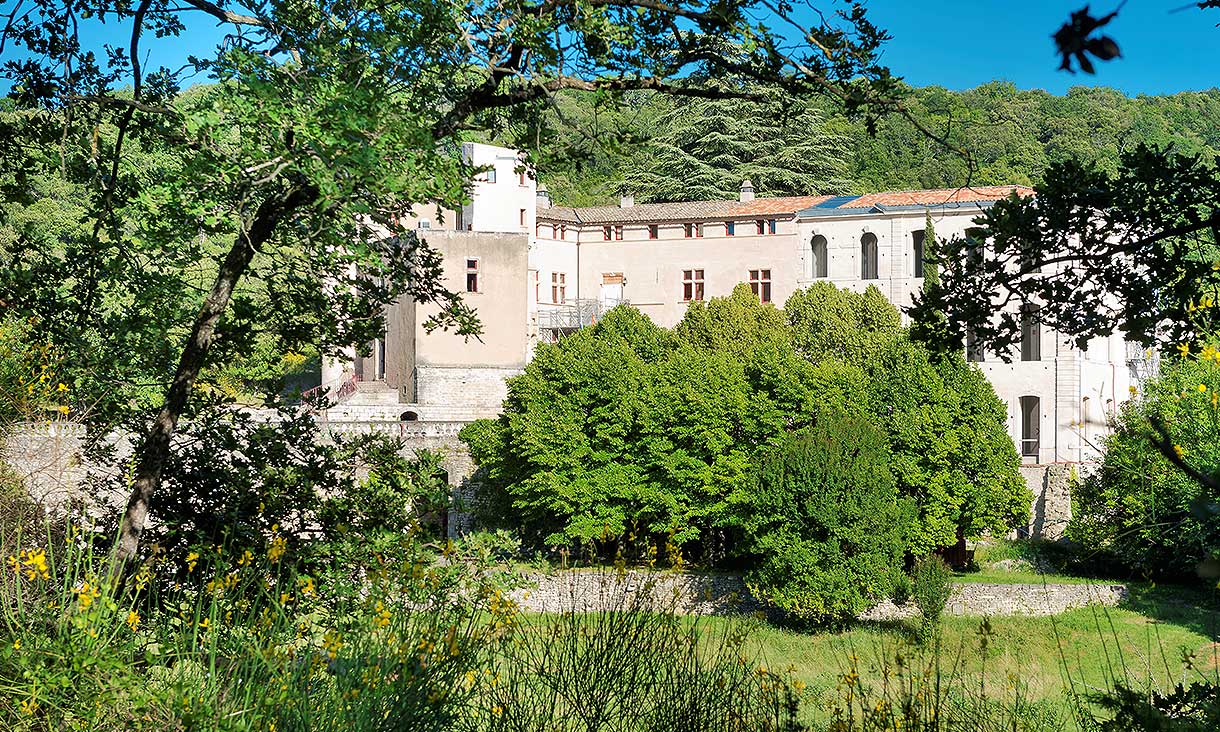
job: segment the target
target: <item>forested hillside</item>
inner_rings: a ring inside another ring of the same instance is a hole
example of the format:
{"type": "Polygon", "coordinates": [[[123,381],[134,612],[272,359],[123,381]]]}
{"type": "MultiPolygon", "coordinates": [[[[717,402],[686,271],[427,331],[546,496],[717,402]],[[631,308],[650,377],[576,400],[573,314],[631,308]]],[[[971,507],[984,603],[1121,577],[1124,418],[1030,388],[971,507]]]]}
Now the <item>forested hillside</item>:
{"type": "Polygon", "coordinates": [[[1180,152],[1213,157],[1220,148],[1220,90],[1130,98],[1113,89],[1078,87],[1059,97],[1040,90],[1018,90],[1011,83],[995,82],[959,93],[936,87],[913,88],[906,103],[917,119],[971,152],[974,174],[965,158],[938,147],[906,120],[890,116],[871,137],[862,124],[851,122],[831,107],[794,109],[741,101],[673,99],[643,93],[623,110],[607,114],[591,97],[572,95],[559,105],[557,143],[574,144],[585,152],[582,159],[553,160],[541,149],[540,176],[557,202],[575,206],[615,202],[620,193],[633,193],[638,201],[712,198],[734,194],[741,177],[751,177],[760,195],[843,193],[980,184],[1037,184],[1048,164],[1076,156],[1112,171],[1121,152],[1138,144],[1173,145],[1180,152]],[[806,174],[799,177],[776,174],[786,162],[806,174]]]}

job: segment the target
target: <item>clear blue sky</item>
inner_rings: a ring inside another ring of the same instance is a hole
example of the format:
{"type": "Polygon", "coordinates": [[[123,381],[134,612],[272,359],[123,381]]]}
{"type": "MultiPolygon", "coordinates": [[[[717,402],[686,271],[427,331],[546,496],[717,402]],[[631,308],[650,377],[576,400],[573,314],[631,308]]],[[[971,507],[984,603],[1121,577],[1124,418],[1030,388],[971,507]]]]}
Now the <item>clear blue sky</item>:
{"type": "Polygon", "coordinates": [[[1119,0],[868,0],[869,16],[894,37],[886,46],[884,60],[894,72],[915,86],[938,85],[957,90],[970,88],[994,79],[1010,80],[1020,89],[1040,88],[1060,95],[1073,85],[1111,86],[1131,95],[1210,89],[1219,86],[1220,10],[1199,10],[1188,0],[1129,0],[1105,31],[1119,43],[1124,58],[1097,64],[1096,75],[1056,71],[1059,61],[1050,37],[1073,12],[1088,3],[1096,17],[1118,8],[1119,0]]]}
{"type": "MultiPolygon", "coordinates": [[[[1220,10],[1200,11],[1187,0],[1129,0],[1107,32],[1119,42],[1124,58],[1098,64],[1097,75],[1056,71],[1058,62],[1050,36],[1085,0],[867,0],[871,19],[894,36],[884,52],[884,62],[913,85],[937,85],[960,90],[998,79],[1010,81],[1021,89],[1040,88],[1058,94],[1077,84],[1111,86],[1131,95],[1208,89],[1220,86],[1217,51],[1220,47],[1220,10]]],[[[225,32],[203,14],[193,13],[187,31],[180,38],[158,39],[145,35],[141,51],[151,67],[180,65],[189,54],[208,56],[225,32]]],[[[97,48],[103,43],[127,48],[129,41],[118,28],[84,23],[85,45],[97,48]]],[[[1119,0],[1091,0],[1092,11],[1098,16],[1115,8],[1119,0]]],[[[831,7],[831,0],[812,0],[819,7],[831,7]]],[[[7,84],[0,80],[0,93],[7,92],[7,84]]],[[[12,0],[0,0],[1,7],[12,0]]]]}

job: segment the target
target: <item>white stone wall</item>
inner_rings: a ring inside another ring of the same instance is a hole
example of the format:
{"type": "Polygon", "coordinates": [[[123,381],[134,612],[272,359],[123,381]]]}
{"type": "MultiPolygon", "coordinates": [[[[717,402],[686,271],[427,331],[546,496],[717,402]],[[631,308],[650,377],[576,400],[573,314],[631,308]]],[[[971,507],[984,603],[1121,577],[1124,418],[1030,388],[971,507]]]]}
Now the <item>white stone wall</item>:
{"type": "Polygon", "coordinates": [[[486,416],[493,416],[498,413],[501,404],[507,395],[506,379],[521,373],[521,369],[496,367],[433,367],[420,365],[416,370],[417,403],[424,406],[443,406],[458,410],[476,410],[487,412],[486,416]]]}

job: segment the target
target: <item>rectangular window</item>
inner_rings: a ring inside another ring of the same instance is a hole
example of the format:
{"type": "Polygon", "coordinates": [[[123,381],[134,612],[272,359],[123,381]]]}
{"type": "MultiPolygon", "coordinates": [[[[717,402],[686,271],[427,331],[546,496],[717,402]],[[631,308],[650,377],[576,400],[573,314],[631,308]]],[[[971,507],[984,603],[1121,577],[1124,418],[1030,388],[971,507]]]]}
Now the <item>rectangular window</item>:
{"type": "Polygon", "coordinates": [[[763,235],[765,230],[765,220],[755,220],[756,234],[763,235]]]}
{"type": "Polygon", "coordinates": [[[1022,308],[1021,321],[1021,361],[1041,361],[1041,339],[1039,307],[1027,305],[1022,308]]]}
{"type": "Polygon", "coordinates": [[[700,269],[693,269],[691,270],[683,270],[683,302],[704,301],[704,270],[700,269]]]}
{"type": "Polygon", "coordinates": [[[735,236],[735,222],[730,221],[725,223],[726,231],[726,236],[735,236]]]}
{"type": "Polygon", "coordinates": [[[1040,450],[1040,399],[1036,396],[1022,396],[1019,400],[1021,416],[1021,455],[1038,458],[1040,450]]]}
{"type": "Polygon", "coordinates": [[[771,302],[771,270],[767,269],[762,269],[758,270],[749,270],[749,282],[752,292],[759,298],[760,302],[765,303],[771,302]]]}
{"type": "Polygon", "coordinates": [[[518,173],[519,185],[524,186],[526,185],[526,172],[522,171],[518,173]]]}
{"type": "Polygon", "coordinates": [[[695,233],[695,237],[703,237],[704,233],[704,225],[701,223],[697,223],[694,225],[695,233]]]}
{"type": "Polygon", "coordinates": [[[566,273],[552,273],[552,303],[557,304],[562,304],[566,302],[566,273]]]}
{"type": "Polygon", "coordinates": [[[691,238],[693,235],[693,230],[694,226],[690,223],[684,224],[684,233],[686,238],[691,238]]]}
{"type": "Polygon", "coordinates": [[[527,209],[519,209],[519,219],[521,228],[527,225],[527,209]]]}
{"type": "Polygon", "coordinates": [[[466,292],[471,293],[476,293],[480,292],[479,285],[479,260],[476,258],[468,258],[466,261],[466,292]]]}
{"type": "Polygon", "coordinates": [[[493,184],[497,182],[496,168],[492,168],[486,172],[486,182],[493,184]]]}
{"type": "Polygon", "coordinates": [[[603,236],[604,240],[608,241],[612,239],[612,226],[606,224],[603,228],[603,236]]]}
{"type": "Polygon", "coordinates": [[[562,240],[566,239],[566,225],[560,225],[559,232],[559,238],[562,240]]]}
{"type": "Polygon", "coordinates": [[[980,363],[985,361],[985,351],[981,345],[977,341],[972,329],[967,328],[966,333],[966,352],[967,360],[971,362],[978,362],[980,363]]]}
{"type": "Polygon", "coordinates": [[[531,270],[530,275],[533,283],[534,297],[534,303],[537,304],[540,300],[540,274],[538,270],[531,270]]]}
{"type": "Polygon", "coordinates": [[[982,265],[984,257],[985,241],[985,237],[982,229],[974,227],[965,230],[966,243],[967,263],[972,270],[978,269],[982,265]]]}
{"type": "Polygon", "coordinates": [[[925,231],[921,230],[912,232],[912,267],[911,276],[917,278],[923,278],[925,231]]]}
{"type": "Polygon", "coordinates": [[[550,238],[555,240],[557,233],[557,227],[553,223],[550,227],[550,238]]]}
{"type": "Polygon", "coordinates": [[[649,237],[651,239],[657,239],[659,235],[659,226],[655,224],[648,225],[649,237]]]}
{"type": "Polygon", "coordinates": [[[768,233],[774,235],[777,231],[777,219],[771,219],[767,221],[768,227],[768,233]]]}
{"type": "Polygon", "coordinates": [[[615,240],[623,240],[623,226],[619,225],[614,227],[614,236],[615,240]]]}

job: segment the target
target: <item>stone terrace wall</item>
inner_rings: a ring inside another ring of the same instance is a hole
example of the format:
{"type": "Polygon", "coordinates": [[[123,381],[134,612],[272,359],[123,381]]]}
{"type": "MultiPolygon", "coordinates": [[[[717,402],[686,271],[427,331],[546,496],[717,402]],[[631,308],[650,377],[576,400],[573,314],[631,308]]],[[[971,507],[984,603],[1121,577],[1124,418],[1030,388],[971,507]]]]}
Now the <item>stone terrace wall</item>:
{"type": "MultiPolygon", "coordinates": [[[[750,611],[758,608],[740,576],[683,573],[633,571],[621,573],[607,571],[565,571],[528,575],[527,587],[512,594],[523,609],[536,612],[590,611],[636,607],[673,608],[681,613],[703,615],[750,611]]],[[[1105,584],[1042,585],[962,583],[957,585],[946,609],[947,614],[969,616],[1052,615],[1092,604],[1115,607],[1128,595],[1125,585],[1105,584]]],[[[911,602],[899,607],[887,600],[860,615],[861,620],[890,620],[916,616],[919,612],[911,602]]]]}

